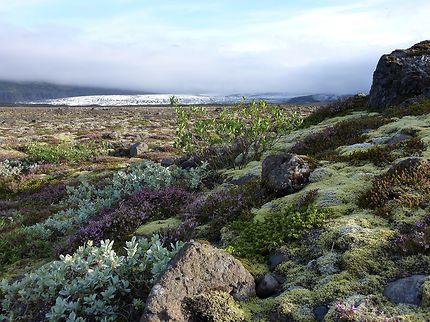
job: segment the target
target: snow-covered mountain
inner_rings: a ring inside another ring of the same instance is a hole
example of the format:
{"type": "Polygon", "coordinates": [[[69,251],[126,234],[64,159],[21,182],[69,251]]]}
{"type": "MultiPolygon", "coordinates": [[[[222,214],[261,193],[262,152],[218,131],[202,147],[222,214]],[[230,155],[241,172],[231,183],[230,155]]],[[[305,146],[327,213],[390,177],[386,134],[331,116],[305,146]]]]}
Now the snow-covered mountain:
{"type": "MultiPolygon", "coordinates": [[[[150,94],[146,95],[107,95],[81,96],[53,99],[32,101],[30,102],[21,102],[28,104],[36,104],[60,106],[133,106],[144,105],[169,105],[172,94],[150,94]]],[[[260,94],[256,95],[247,95],[246,100],[265,100],[271,103],[302,103],[314,103],[332,101],[340,97],[336,95],[321,94],[304,96],[294,96],[282,94],[260,94]]],[[[181,104],[234,104],[242,101],[242,95],[175,95],[179,100],[181,104]]]]}

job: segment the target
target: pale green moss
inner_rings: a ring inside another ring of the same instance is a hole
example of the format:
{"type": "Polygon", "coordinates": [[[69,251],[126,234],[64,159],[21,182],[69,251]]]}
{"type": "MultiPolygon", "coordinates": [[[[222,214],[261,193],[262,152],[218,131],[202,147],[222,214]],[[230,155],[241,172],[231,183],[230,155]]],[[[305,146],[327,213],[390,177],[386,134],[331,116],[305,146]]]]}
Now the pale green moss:
{"type": "Polygon", "coordinates": [[[220,291],[210,291],[185,300],[186,306],[185,304],[186,309],[196,321],[227,322],[238,322],[245,321],[246,316],[245,313],[236,302],[230,294],[220,291]]]}
{"type": "Polygon", "coordinates": [[[312,293],[310,290],[303,288],[298,288],[285,292],[276,298],[275,307],[274,311],[277,317],[281,320],[288,320],[300,322],[314,321],[313,308],[313,298],[312,293]]]}
{"type": "Polygon", "coordinates": [[[244,167],[240,169],[238,168],[234,169],[230,169],[224,170],[220,172],[226,179],[231,180],[238,179],[244,176],[248,175],[252,175],[260,177],[261,175],[262,161],[254,161],[250,162],[244,167]]]}
{"type": "Polygon", "coordinates": [[[425,282],[424,283],[422,287],[422,306],[430,309],[430,280],[429,280],[425,282]]]}
{"type": "Polygon", "coordinates": [[[352,295],[359,289],[359,285],[355,277],[350,274],[346,272],[341,272],[341,273],[328,276],[320,280],[318,284],[315,286],[313,294],[314,302],[317,305],[321,305],[329,303],[336,300],[340,300],[352,295]]]}
{"type": "Polygon", "coordinates": [[[140,236],[150,236],[159,232],[165,229],[173,228],[177,228],[181,223],[181,220],[177,218],[173,217],[165,220],[161,220],[153,221],[141,226],[135,231],[135,235],[140,236]]]}

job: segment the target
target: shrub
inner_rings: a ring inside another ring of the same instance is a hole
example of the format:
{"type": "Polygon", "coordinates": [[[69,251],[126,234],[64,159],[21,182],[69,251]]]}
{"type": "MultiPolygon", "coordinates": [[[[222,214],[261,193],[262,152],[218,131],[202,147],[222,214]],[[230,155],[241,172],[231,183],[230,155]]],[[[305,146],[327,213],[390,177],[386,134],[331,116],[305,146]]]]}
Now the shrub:
{"type": "Polygon", "coordinates": [[[368,96],[363,96],[357,95],[345,99],[341,99],[319,108],[310,115],[304,119],[303,123],[304,127],[309,127],[318,124],[327,119],[337,116],[341,116],[346,115],[354,111],[363,110],[367,110],[368,100],[368,96]]]}
{"type": "Polygon", "coordinates": [[[402,166],[398,166],[393,168],[382,175],[374,179],[371,188],[360,196],[359,203],[363,208],[382,209],[389,212],[389,205],[394,203],[395,205],[404,206],[411,208],[418,207],[422,202],[430,197],[430,167],[426,162],[418,163],[408,162],[402,166]]]}
{"type": "Polygon", "coordinates": [[[211,154],[216,154],[215,158],[219,160],[220,154],[226,155],[229,162],[234,166],[234,161],[238,153],[243,153],[242,163],[246,162],[252,153],[256,158],[274,141],[278,134],[287,133],[300,127],[302,123],[296,114],[290,115],[278,106],[268,105],[266,101],[252,101],[248,106],[243,102],[231,108],[226,108],[216,115],[210,115],[209,110],[202,107],[196,107],[184,108],[176,106],[177,123],[175,147],[188,154],[204,155],[211,160],[211,154]],[[221,147],[221,154],[210,148],[216,146],[221,147]]]}
{"type": "Polygon", "coordinates": [[[363,141],[362,135],[368,130],[375,129],[387,123],[389,121],[384,118],[376,116],[366,116],[340,122],[317,133],[312,133],[297,143],[291,148],[290,152],[310,156],[316,159],[320,159],[335,160],[338,156],[335,150],[340,146],[356,144],[363,141]]]}
{"type": "Polygon", "coordinates": [[[298,210],[293,206],[271,214],[265,217],[264,221],[259,220],[255,221],[254,220],[248,221],[241,220],[233,222],[229,227],[236,235],[228,250],[239,257],[249,258],[267,255],[271,251],[292,241],[299,239],[305,231],[320,227],[330,215],[330,211],[311,206],[305,209],[298,210]]]}
{"type": "MultiPolygon", "coordinates": [[[[179,230],[189,228],[193,228],[198,225],[209,224],[208,232],[204,237],[210,240],[217,240],[220,236],[220,230],[227,224],[237,219],[244,213],[249,212],[252,208],[260,206],[265,203],[267,197],[264,191],[261,187],[259,180],[253,180],[241,186],[233,186],[214,191],[207,195],[201,196],[195,199],[185,210],[184,221],[179,230]]],[[[192,238],[192,233],[188,232],[189,238],[192,238]]]]}
{"type": "Polygon", "coordinates": [[[402,254],[407,255],[430,255],[430,215],[427,215],[424,219],[418,222],[412,230],[406,233],[401,234],[395,238],[395,244],[402,254]]]}
{"type": "Polygon", "coordinates": [[[17,176],[21,174],[25,168],[23,164],[19,161],[14,161],[7,160],[0,162],[0,177],[13,177],[17,176]]]}
{"type": "Polygon", "coordinates": [[[76,187],[67,187],[67,198],[60,204],[66,209],[59,212],[42,223],[26,228],[29,233],[36,238],[48,239],[57,236],[61,236],[66,234],[68,230],[74,226],[86,223],[99,212],[103,209],[109,209],[116,205],[119,201],[132,195],[144,188],[155,190],[178,183],[186,184],[189,188],[194,188],[198,186],[202,179],[206,165],[196,168],[189,172],[178,168],[165,168],[160,165],[150,161],[145,161],[140,164],[131,166],[126,170],[115,173],[112,177],[108,178],[98,187],[87,182],[85,182],[76,187]]]}
{"type": "Polygon", "coordinates": [[[103,210],[93,219],[89,221],[87,225],[80,227],[74,235],[69,238],[67,248],[69,251],[89,240],[91,240],[96,243],[107,238],[114,238],[117,240],[122,240],[134,231],[148,220],[155,220],[168,218],[179,214],[181,207],[189,201],[192,195],[183,188],[175,187],[166,187],[156,191],[144,189],[120,203],[119,208],[112,210],[103,210]]]}
{"type": "Polygon", "coordinates": [[[384,116],[389,118],[398,117],[400,118],[406,116],[416,116],[428,114],[430,113],[430,99],[425,99],[416,103],[408,105],[409,106],[397,106],[389,108],[383,111],[384,116]]]}
{"type": "Polygon", "coordinates": [[[136,313],[134,305],[139,312],[142,308],[142,301],[147,294],[153,282],[164,269],[171,258],[181,248],[181,244],[172,245],[172,250],[163,247],[157,235],[150,240],[144,239],[138,240],[134,238],[125,244],[126,256],[120,256],[112,249],[113,242],[106,240],[97,248],[90,241],[71,255],[60,256],[60,261],[53,261],[30,273],[25,275],[22,279],[12,283],[3,280],[0,286],[1,312],[0,319],[18,321],[38,321],[42,320],[57,321],[65,320],[70,321],[82,321],[86,320],[101,321],[116,321],[120,318],[128,320],[136,313]]]}
{"type": "Polygon", "coordinates": [[[65,162],[70,162],[74,163],[89,160],[98,155],[107,154],[107,146],[103,145],[86,144],[74,145],[68,143],[64,143],[57,145],[52,145],[45,143],[31,143],[24,146],[24,151],[28,154],[28,159],[34,162],[54,163],[65,162]]]}

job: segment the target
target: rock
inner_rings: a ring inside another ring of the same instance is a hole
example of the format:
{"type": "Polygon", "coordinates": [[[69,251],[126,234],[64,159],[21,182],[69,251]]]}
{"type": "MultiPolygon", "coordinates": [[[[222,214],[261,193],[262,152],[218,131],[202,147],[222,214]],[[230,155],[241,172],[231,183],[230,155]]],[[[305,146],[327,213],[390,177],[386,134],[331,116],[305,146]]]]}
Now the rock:
{"type": "Polygon", "coordinates": [[[167,167],[168,167],[174,164],[175,163],[173,159],[164,159],[162,160],[161,160],[160,164],[162,165],[160,166],[167,167]]]}
{"type": "Polygon", "coordinates": [[[403,278],[390,283],[386,286],[383,292],[384,296],[388,298],[392,303],[397,304],[409,304],[418,306],[421,305],[422,298],[423,286],[424,282],[429,278],[423,275],[414,275],[409,277],[403,278]]]}
{"type": "Polygon", "coordinates": [[[413,137],[409,135],[401,133],[396,133],[395,135],[388,139],[385,143],[385,144],[390,145],[394,145],[401,142],[412,139],[413,137]]]}
{"type": "Polygon", "coordinates": [[[324,321],[325,316],[326,316],[329,311],[329,309],[326,305],[322,305],[317,307],[313,310],[313,311],[316,321],[320,322],[324,321]]]}
{"type": "Polygon", "coordinates": [[[378,108],[382,109],[394,105],[398,105],[409,99],[412,99],[419,96],[430,97],[430,41],[424,41],[406,50],[396,50],[387,55],[383,55],[379,61],[373,76],[373,83],[370,92],[369,105],[374,108],[378,108]]]}
{"type": "Polygon", "coordinates": [[[269,270],[271,271],[275,270],[276,267],[282,263],[287,260],[287,255],[280,252],[276,252],[269,256],[268,263],[269,270]]]}
{"type": "Polygon", "coordinates": [[[292,154],[278,154],[267,157],[263,162],[262,167],[262,184],[277,194],[287,194],[295,192],[303,188],[308,181],[311,172],[309,164],[300,156],[292,154]]]}
{"type": "Polygon", "coordinates": [[[258,279],[256,283],[256,292],[257,296],[264,299],[276,294],[279,290],[279,288],[281,285],[276,277],[272,274],[266,274],[266,275],[258,279]]]}
{"type": "Polygon", "coordinates": [[[255,179],[259,177],[253,174],[247,174],[243,176],[236,179],[231,180],[229,183],[235,185],[241,186],[246,184],[255,179]]]}
{"type": "Polygon", "coordinates": [[[149,295],[141,322],[150,321],[191,321],[191,316],[182,310],[183,305],[186,298],[192,298],[198,295],[214,290],[225,292],[231,295],[235,300],[244,300],[255,295],[255,284],[254,279],[250,273],[243,267],[241,263],[232,256],[224,252],[209,245],[192,241],[186,244],[176,256],[170,262],[167,269],[159,278],[156,282],[149,295]]]}
{"type": "Polygon", "coordinates": [[[320,167],[318,168],[317,168],[313,171],[311,173],[309,177],[309,182],[315,183],[323,180],[326,179],[331,176],[331,174],[326,168],[320,167]]]}
{"type": "Polygon", "coordinates": [[[149,148],[147,144],[142,142],[136,142],[138,143],[134,143],[130,148],[130,157],[138,157],[136,158],[143,157],[144,155],[144,153],[149,151],[149,148]]]}
{"type": "Polygon", "coordinates": [[[194,168],[198,166],[198,162],[193,158],[186,160],[179,164],[182,169],[188,170],[192,168],[194,168]]]}

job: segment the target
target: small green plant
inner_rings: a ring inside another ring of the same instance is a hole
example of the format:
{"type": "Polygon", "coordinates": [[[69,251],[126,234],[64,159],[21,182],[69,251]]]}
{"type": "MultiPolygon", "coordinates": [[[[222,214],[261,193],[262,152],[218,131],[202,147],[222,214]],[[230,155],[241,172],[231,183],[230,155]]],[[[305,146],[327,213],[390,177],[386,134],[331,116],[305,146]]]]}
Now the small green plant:
{"type": "Polygon", "coordinates": [[[31,143],[24,146],[24,151],[28,154],[28,159],[34,162],[52,163],[67,162],[76,163],[82,161],[87,161],[96,156],[107,154],[107,145],[102,145],[88,144],[74,145],[70,143],[64,143],[57,145],[52,145],[45,143],[31,143]]]}
{"type": "Polygon", "coordinates": [[[217,151],[211,148],[218,147],[224,155],[229,155],[228,160],[232,163],[238,154],[242,154],[242,163],[248,160],[250,155],[257,157],[274,142],[278,135],[288,133],[300,127],[303,121],[295,114],[291,115],[278,106],[270,105],[263,101],[252,101],[248,104],[241,103],[233,107],[224,109],[218,114],[211,113],[209,109],[202,107],[191,107],[187,108],[176,106],[177,124],[175,147],[184,153],[201,155],[210,154],[217,151]]]}
{"type": "Polygon", "coordinates": [[[170,96],[169,99],[170,105],[173,106],[178,106],[180,103],[180,101],[178,97],[174,96],[170,96]]]}
{"type": "Polygon", "coordinates": [[[259,257],[266,255],[271,251],[290,242],[298,239],[308,230],[320,227],[326,221],[330,215],[330,211],[324,209],[320,209],[313,205],[303,209],[298,209],[293,206],[267,216],[263,221],[259,220],[255,221],[253,220],[247,221],[243,220],[235,221],[230,225],[230,229],[238,235],[227,249],[232,253],[237,256],[246,258],[259,257]]]}

